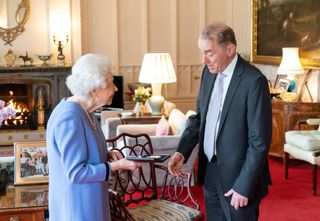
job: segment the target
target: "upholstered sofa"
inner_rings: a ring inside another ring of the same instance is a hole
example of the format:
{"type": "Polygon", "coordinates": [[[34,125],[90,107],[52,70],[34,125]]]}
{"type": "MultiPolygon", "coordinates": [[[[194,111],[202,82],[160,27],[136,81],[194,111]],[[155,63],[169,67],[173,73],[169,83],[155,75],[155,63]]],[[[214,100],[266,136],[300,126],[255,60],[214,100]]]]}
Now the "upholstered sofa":
{"type": "MultiPolygon", "coordinates": [[[[122,124],[119,115],[122,113],[130,112],[134,112],[134,110],[109,110],[107,111],[102,111],[100,116],[101,126],[103,132],[106,139],[112,138],[116,136],[117,134],[117,127],[122,124]]],[[[169,115],[174,108],[176,108],[176,104],[166,101],[165,102],[163,110],[163,111],[166,116],[170,116],[169,115]]],[[[149,106],[147,102],[146,105],[146,112],[151,111],[149,106]]]]}
{"type": "MultiPolygon", "coordinates": [[[[185,128],[187,120],[188,120],[189,116],[196,113],[193,111],[189,111],[185,114],[181,112],[181,111],[177,109],[173,109],[170,114],[168,118],[168,122],[170,126],[169,134],[160,136],[155,133],[159,130],[159,124],[134,124],[118,125],[116,133],[118,135],[122,133],[131,133],[129,134],[145,133],[149,135],[151,139],[153,147],[154,154],[168,154],[173,155],[176,150],[182,134],[185,128]]],[[[198,147],[196,147],[193,151],[189,159],[184,165],[182,169],[184,171],[190,172],[194,172],[194,164],[197,157],[198,147]]],[[[157,183],[160,184],[159,182],[163,180],[164,174],[157,173],[157,183]]],[[[161,165],[167,166],[168,161],[163,162],[165,163],[161,163],[161,165]]]]}
{"type": "Polygon", "coordinates": [[[115,137],[116,135],[117,128],[121,123],[120,116],[119,118],[120,113],[127,112],[131,112],[129,111],[125,111],[119,110],[111,111],[107,110],[109,111],[102,111],[100,117],[101,124],[101,128],[106,139],[109,139],[115,137]]]}

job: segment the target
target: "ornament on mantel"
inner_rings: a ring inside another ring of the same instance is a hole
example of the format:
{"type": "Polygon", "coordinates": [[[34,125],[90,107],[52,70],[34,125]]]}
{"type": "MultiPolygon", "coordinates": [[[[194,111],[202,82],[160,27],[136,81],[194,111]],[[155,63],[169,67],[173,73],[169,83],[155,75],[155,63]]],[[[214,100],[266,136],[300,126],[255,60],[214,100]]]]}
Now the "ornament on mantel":
{"type": "Polygon", "coordinates": [[[11,49],[7,50],[9,51],[4,55],[4,57],[6,64],[7,67],[14,67],[15,65],[16,57],[11,49]]]}

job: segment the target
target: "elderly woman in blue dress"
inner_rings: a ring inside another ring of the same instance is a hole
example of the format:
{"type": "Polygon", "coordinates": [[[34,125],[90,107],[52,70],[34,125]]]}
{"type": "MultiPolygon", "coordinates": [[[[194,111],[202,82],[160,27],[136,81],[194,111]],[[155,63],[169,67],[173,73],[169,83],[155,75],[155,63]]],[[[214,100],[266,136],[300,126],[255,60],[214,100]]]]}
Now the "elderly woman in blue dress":
{"type": "Polygon", "coordinates": [[[67,79],[66,84],[74,96],[62,99],[60,103],[56,106],[51,115],[47,127],[47,139],[49,167],[50,174],[49,179],[49,212],[50,220],[57,221],[86,221],[90,220],[99,221],[104,221],[111,220],[109,210],[108,187],[108,181],[112,171],[119,169],[128,169],[133,170],[141,166],[139,163],[123,159],[115,152],[107,151],[105,139],[96,119],[93,112],[97,108],[107,104],[111,104],[114,93],[117,89],[113,82],[113,77],[111,71],[111,63],[107,57],[90,53],[79,58],[72,68],[72,73],[67,79]]]}

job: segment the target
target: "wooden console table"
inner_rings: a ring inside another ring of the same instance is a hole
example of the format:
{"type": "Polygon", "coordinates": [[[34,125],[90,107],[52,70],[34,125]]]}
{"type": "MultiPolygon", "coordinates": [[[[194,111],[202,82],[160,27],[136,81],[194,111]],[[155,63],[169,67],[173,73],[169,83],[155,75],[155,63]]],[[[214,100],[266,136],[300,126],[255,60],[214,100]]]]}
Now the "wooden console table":
{"type": "Polygon", "coordinates": [[[320,118],[320,103],[315,103],[293,102],[285,102],[281,100],[272,100],[272,109],[273,117],[272,121],[273,127],[272,138],[272,142],[270,148],[269,154],[273,156],[282,157],[283,155],[283,149],[285,141],[285,132],[291,130],[301,130],[300,125],[308,119],[311,118],[320,118]]]}
{"type": "Polygon", "coordinates": [[[0,220],[3,221],[45,221],[45,212],[48,208],[48,185],[24,186],[15,186],[11,184],[7,184],[4,186],[0,184],[0,220]]]}

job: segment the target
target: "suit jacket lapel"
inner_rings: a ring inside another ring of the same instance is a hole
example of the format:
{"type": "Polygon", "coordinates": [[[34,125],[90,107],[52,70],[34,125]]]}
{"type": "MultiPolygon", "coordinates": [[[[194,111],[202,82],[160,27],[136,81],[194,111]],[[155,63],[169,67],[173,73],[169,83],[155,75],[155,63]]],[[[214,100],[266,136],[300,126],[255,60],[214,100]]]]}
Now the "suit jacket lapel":
{"type": "Polygon", "coordinates": [[[238,54],[238,60],[232,77],[230,82],[226,96],[224,101],[223,108],[221,114],[218,132],[217,137],[219,136],[221,129],[223,126],[230,107],[232,101],[237,90],[239,84],[241,80],[241,74],[243,73],[244,65],[244,61],[238,54]]]}
{"type": "MultiPolygon", "coordinates": [[[[208,72],[209,75],[207,81],[208,79],[208,90],[204,90],[209,92],[208,93],[207,95],[206,93],[206,100],[205,102],[206,106],[204,112],[206,116],[208,109],[211,96],[214,85],[215,79],[216,81],[217,74],[213,74],[209,72],[209,69],[208,72]]],[[[206,118],[205,116],[204,120],[204,122],[206,118]]]]}

